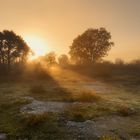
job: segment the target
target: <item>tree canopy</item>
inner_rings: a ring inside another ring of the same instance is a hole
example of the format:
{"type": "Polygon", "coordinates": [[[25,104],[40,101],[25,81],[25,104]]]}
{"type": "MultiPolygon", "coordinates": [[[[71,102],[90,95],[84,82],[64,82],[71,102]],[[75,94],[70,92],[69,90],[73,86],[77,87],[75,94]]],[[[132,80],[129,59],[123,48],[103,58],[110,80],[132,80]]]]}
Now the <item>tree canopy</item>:
{"type": "Polygon", "coordinates": [[[44,56],[44,59],[47,64],[48,65],[52,65],[57,63],[56,60],[56,56],[55,51],[54,53],[53,51],[49,53],[44,56]]]}
{"type": "Polygon", "coordinates": [[[58,57],[58,61],[60,65],[65,65],[69,64],[69,59],[67,55],[65,54],[63,54],[58,57]]]}
{"type": "Polygon", "coordinates": [[[16,63],[25,62],[27,58],[28,53],[30,52],[30,48],[29,47],[23,39],[23,38],[12,31],[5,30],[1,32],[0,33],[0,64],[3,64],[8,66],[8,69],[12,64],[16,63]]]}
{"type": "Polygon", "coordinates": [[[86,30],[85,32],[74,39],[72,45],[70,46],[70,50],[69,54],[70,54],[72,60],[76,61],[76,63],[84,64],[85,63],[94,63],[101,59],[102,57],[106,56],[108,51],[110,50],[112,45],[114,45],[114,43],[109,40],[111,40],[111,36],[110,32],[108,32],[105,28],[95,29],[89,28],[91,29],[86,30]]]}

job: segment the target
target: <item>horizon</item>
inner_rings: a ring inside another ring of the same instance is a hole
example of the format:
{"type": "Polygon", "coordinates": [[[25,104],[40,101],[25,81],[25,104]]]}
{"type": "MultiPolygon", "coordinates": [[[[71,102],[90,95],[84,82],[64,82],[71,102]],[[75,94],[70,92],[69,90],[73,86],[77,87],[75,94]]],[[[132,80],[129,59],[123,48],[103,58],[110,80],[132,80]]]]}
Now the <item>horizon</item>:
{"type": "Polygon", "coordinates": [[[106,1],[100,0],[80,0],[76,1],[72,0],[67,1],[61,0],[41,0],[40,2],[36,0],[26,0],[22,1],[14,0],[10,1],[6,0],[1,2],[1,11],[0,15],[1,17],[1,21],[0,30],[9,29],[7,30],[12,30],[23,37],[24,40],[29,44],[31,48],[35,48],[34,44],[38,44],[40,41],[42,51],[42,55],[45,52],[55,51],[59,55],[64,53],[67,54],[69,50],[69,46],[71,45],[74,38],[75,38],[89,28],[97,28],[104,27],[110,32],[112,36],[112,41],[116,44],[109,52],[107,57],[105,57],[105,60],[113,61],[118,58],[122,59],[126,62],[136,59],[140,58],[139,54],[140,50],[139,46],[140,44],[139,38],[140,34],[139,23],[140,25],[140,8],[139,10],[140,1],[136,0],[133,1],[129,0],[117,0],[119,1],[111,0],[106,1]],[[27,38],[32,38],[36,38],[30,42],[27,38]],[[6,7],[6,12],[4,11],[6,7]]]}

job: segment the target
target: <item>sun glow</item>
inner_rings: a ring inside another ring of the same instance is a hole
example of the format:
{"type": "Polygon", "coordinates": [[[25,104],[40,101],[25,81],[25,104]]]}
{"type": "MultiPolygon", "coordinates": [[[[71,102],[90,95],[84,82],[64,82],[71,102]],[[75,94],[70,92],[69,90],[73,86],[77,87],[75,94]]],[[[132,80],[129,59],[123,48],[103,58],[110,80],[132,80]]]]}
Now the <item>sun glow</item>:
{"type": "Polygon", "coordinates": [[[29,56],[29,60],[32,60],[44,55],[48,52],[48,47],[46,42],[42,39],[38,37],[34,36],[27,36],[26,35],[25,40],[33,52],[33,53],[34,54],[29,56]]]}

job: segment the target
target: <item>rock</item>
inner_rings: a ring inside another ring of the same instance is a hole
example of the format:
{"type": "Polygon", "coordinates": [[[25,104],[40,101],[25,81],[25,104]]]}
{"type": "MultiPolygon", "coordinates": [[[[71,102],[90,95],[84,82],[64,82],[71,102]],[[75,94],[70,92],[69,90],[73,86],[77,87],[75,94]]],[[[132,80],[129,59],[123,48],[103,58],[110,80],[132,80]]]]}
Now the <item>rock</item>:
{"type": "Polygon", "coordinates": [[[0,133],[0,140],[6,140],[6,138],[7,138],[5,133],[0,133]]]}
{"type": "Polygon", "coordinates": [[[77,135],[77,137],[79,136],[84,139],[86,138],[87,139],[92,139],[94,138],[95,140],[102,135],[101,134],[97,129],[96,131],[96,125],[94,121],[88,120],[84,122],[80,122],[68,121],[67,123],[67,127],[69,131],[75,135],[77,135]]]}
{"type": "Polygon", "coordinates": [[[70,105],[70,103],[62,102],[46,101],[46,102],[35,100],[34,100],[29,104],[28,104],[21,108],[21,113],[26,114],[42,114],[48,112],[56,113],[58,112],[62,112],[65,108],[66,107],[69,105],[70,105]]]}
{"type": "Polygon", "coordinates": [[[27,96],[22,98],[29,101],[34,101],[35,99],[33,97],[27,96]]]}

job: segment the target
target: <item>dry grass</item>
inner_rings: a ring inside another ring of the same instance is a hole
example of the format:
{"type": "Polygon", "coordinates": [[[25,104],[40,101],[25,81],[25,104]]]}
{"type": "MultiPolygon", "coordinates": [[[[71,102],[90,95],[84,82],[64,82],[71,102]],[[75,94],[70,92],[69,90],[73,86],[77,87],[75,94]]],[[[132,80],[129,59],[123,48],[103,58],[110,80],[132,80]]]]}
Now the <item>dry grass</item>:
{"type": "Polygon", "coordinates": [[[41,94],[46,93],[46,91],[43,85],[34,85],[30,87],[30,92],[34,94],[41,94]]]}
{"type": "Polygon", "coordinates": [[[34,126],[39,124],[42,123],[47,120],[48,116],[48,114],[46,113],[42,114],[33,114],[26,116],[25,116],[24,120],[27,126],[34,126]]]}
{"type": "Polygon", "coordinates": [[[87,111],[86,113],[87,110],[82,106],[78,104],[76,105],[74,105],[68,108],[69,109],[65,112],[64,116],[69,120],[76,121],[77,122],[81,122],[86,120],[87,111]]]}
{"type": "Polygon", "coordinates": [[[64,114],[63,114],[66,119],[67,117],[67,120],[71,120],[73,121],[80,122],[88,120],[91,120],[100,116],[105,116],[111,114],[115,113],[114,112],[114,110],[109,107],[111,106],[106,106],[105,104],[97,103],[93,104],[85,103],[80,103],[76,102],[78,103],[71,105],[73,106],[68,107],[67,110],[65,110],[64,114]]]}
{"type": "Polygon", "coordinates": [[[117,136],[113,136],[106,135],[102,136],[100,140],[122,140],[117,136]]]}
{"type": "Polygon", "coordinates": [[[136,114],[136,112],[133,108],[123,105],[121,106],[117,109],[117,113],[121,116],[125,116],[123,117],[132,115],[136,114]]]}
{"type": "Polygon", "coordinates": [[[100,100],[102,98],[100,96],[95,93],[92,93],[88,91],[84,91],[84,92],[80,94],[75,98],[77,100],[75,101],[84,102],[95,102],[100,100]]]}

